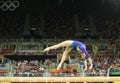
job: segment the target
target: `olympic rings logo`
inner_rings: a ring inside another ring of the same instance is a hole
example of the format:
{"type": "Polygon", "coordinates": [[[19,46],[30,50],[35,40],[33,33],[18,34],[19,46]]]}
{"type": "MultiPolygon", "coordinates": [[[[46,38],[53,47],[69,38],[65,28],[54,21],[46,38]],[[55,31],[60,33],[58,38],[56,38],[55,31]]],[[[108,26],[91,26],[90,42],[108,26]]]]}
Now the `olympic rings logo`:
{"type": "Polygon", "coordinates": [[[7,10],[12,11],[14,11],[18,6],[19,8],[19,1],[15,1],[17,0],[13,1],[7,0],[9,1],[0,1],[0,9],[4,11],[9,11],[7,10]]]}

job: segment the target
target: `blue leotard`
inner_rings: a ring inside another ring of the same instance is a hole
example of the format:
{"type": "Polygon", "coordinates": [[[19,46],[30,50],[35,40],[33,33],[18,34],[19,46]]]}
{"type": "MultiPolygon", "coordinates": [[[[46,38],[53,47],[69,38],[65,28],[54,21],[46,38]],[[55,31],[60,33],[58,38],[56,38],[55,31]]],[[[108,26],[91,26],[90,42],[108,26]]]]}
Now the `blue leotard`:
{"type": "Polygon", "coordinates": [[[85,53],[86,57],[84,58],[87,58],[92,57],[90,55],[86,50],[86,46],[81,42],[77,41],[73,41],[73,42],[70,47],[70,48],[75,49],[73,48],[79,47],[80,50],[85,53]]]}

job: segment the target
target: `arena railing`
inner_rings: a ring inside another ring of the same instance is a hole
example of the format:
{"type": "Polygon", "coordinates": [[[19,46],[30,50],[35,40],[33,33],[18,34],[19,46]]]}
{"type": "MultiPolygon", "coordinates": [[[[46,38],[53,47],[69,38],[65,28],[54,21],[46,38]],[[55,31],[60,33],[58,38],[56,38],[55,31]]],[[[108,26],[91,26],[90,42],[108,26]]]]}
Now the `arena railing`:
{"type": "MultiPolygon", "coordinates": [[[[30,39],[32,40],[28,39],[30,40],[26,39],[13,39],[15,40],[11,39],[12,40],[8,39],[10,40],[5,39],[7,40],[3,39],[5,40],[0,39],[1,46],[3,44],[7,44],[11,45],[9,44],[14,45],[26,45],[31,44],[32,45],[33,44],[38,46],[39,45],[43,46],[41,47],[46,47],[50,45],[53,45],[65,40],[66,39],[34,39],[36,40],[30,39]]],[[[119,40],[108,39],[110,40],[104,39],[103,40],[97,39],[93,39],[95,40],[89,39],[77,39],[83,42],[87,45],[91,45],[89,44],[94,45],[96,44],[99,45],[103,44],[101,45],[113,43],[119,42],[118,43],[120,42],[119,40]]]]}

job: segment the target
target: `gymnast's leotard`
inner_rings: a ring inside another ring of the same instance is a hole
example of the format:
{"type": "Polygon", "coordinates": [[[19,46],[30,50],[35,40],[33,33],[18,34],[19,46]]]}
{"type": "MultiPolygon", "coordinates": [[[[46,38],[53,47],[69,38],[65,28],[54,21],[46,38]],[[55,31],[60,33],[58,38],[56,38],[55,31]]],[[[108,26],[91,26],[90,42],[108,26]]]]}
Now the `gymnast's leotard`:
{"type": "Polygon", "coordinates": [[[79,47],[80,50],[85,53],[86,57],[84,58],[87,58],[92,57],[90,55],[86,50],[86,46],[81,42],[77,41],[73,41],[73,42],[70,47],[70,48],[75,49],[77,47],[79,47]]]}

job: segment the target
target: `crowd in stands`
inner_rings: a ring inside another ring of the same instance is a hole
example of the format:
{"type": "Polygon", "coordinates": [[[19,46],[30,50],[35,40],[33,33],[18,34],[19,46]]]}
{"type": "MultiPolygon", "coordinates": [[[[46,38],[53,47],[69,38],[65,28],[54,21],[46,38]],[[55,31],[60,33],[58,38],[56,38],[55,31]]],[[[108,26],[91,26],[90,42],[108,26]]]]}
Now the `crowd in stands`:
{"type": "Polygon", "coordinates": [[[102,16],[95,16],[94,20],[93,20],[96,27],[96,29],[99,35],[99,38],[104,39],[119,39],[120,24],[120,18],[117,16],[111,16],[107,15],[109,16],[104,15],[102,16]]]}
{"type": "MultiPolygon", "coordinates": [[[[73,67],[74,66],[70,64],[65,62],[62,67],[63,69],[60,71],[56,71],[56,68],[58,64],[55,60],[51,59],[47,59],[43,60],[18,60],[16,61],[12,60],[11,63],[9,61],[7,62],[1,63],[0,68],[5,67],[5,63],[7,67],[10,64],[11,64],[12,68],[12,70],[7,73],[10,73],[11,71],[12,75],[13,76],[32,77],[39,76],[43,77],[44,76],[63,76],[63,73],[65,77],[66,75],[71,76],[80,76],[82,74],[81,69],[79,65],[79,63],[74,63],[78,65],[76,65],[73,67]]],[[[88,69],[85,74],[87,75],[85,76],[107,76],[108,70],[110,68],[111,68],[110,71],[120,71],[120,56],[110,56],[102,55],[104,56],[98,55],[100,56],[96,56],[92,57],[93,61],[93,69],[91,70],[88,69]],[[114,64],[114,68],[113,66],[114,64]],[[111,67],[112,65],[112,69],[111,67]]],[[[2,73],[1,75],[3,75],[2,73]]],[[[89,64],[88,65],[89,67],[89,64]]]]}
{"type": "MultiPolygon", "coordinates": [[[[109,69],[111,65],[116,64],[116,65],[120,63],[120,56],[103,56],[105,55],[102,56],[94,57],[93,60],[94,65],[93,70],[92,72],[98,74],[99,76],[100,73],[104,75],[105,77],[108,71],[108,67],[109,69]]],[[[117,65],[117,69],[115,71],[120,71],[119,68],[120,64],[118,67],[117,65]]],[[[114,70],[111,70],[109,71],[113,71],[114,70]]],[[[113,67],[113,69],[114,69],[114,68],[113,67]]]]}
{"type": "Polygon", "coordinates": [[[61,14],[57,13],[55,14],[51,14],[45,15],[45,27],[44,32],[46,32],[47,36],[47,38],[58,39],[56,38],[60,39],[64,39],[69,38],[67,39],[74,37],[75,32],[74,19],[72,14],[64,14],[66,13],[63,14],[59,13],[61,14]]]}
{"type": "MultiPolygon", "coordinates": [[[[42,15],[42,14],[34,16],[34,19],[29,19],[31,24],[30,23],[30,28],[35,28],[40,30],[35,33],[37,34],[36,35],[44,34],[40,32],[39,31],[41,30],[40,27],[43,27],[43,30],[42,30],[44,33],[46,35],[41,35],[45,37],[39,37],[41,38],[58,39],[71,39],[82,38],[78,35],[82,35],[84,34],[80,34],[77,30],[78,26],[80,28],[85,25],[88,25],[90,23],[87,15],[74,14],[70,13],[49,13],[42,15]],[[76,20],[76,16],[78,16],[78,20],[76,20]]],[[[8,12],[10,13],[0,13],[0,39],[13,39],[22,37],[21,34],[23,33],[25,25],[25,16],[27,15],[23,14],[24,15],[17,14],[13,12],[8,12]]],[[[99,39],[119,39],[119,34],[118,36],[120,29],[120,24],[119,17],[115,16],[106,16],[108,15],[100,16],[102,15],[97,16],[97,15],[92,17],[92,14],[91,16],[93,24],[96,29],[97,33],[99,39]]],[[[33,15],[31,15],[31,18],[33,18],[33,15]]]]}
{"type": "MultiPolygon", "coordinates": [[[[69,13],[50,13],[42,15],[43,18],[41,19],[43,20],[42,27],[44,27],[43,31],[44,33],[44,37],[41,38],[57,39],[69,39],[74,38],[74,39],[78,38],[78,39],[82,38],[81,35],[85,35],[86,35],[85,37],[88,36],[89,35],[91,39],[97,38],[98,39],[119,39],[119,34],[118,36],[119,32],[119,17],[111,16],[106,16],[108,15],[102,16],[96,16],[92,17],[92,15],[90,16],[92,20],[91,20],[93,24],[91,24],[90,19],[88,16],[88,15],[73,14],[69,13]],[[80,32],[80,28],[82,29],[84,29],[80,27],[85,27],[83,26],[91,27],[95,26],[93,27],[96,28],[91,30],[95,30],[97,31],[93,31],[94,32],[97,34],[93,34],[92,35],[92,31],[88,32],[84,33],[82,33],[80,32]],[[79,27],[79,30],[78,28],[79,27]]],[[[40,18],[42,16],[38,16],[37,14],[36,18],[40,18]]],[[[40,23],[40,20],[39,21],[40,23]]]]}
{"type": "Polygon", "coordinates": [[[38,76],[42,76],[44,70],[44,66],[45,66],[43,62],[42,63],[42,59],[40,62],[36,60],[37,61],[31,61],[33,60],[29,61],[25,60],[26,61],[21,61],[15,62],[15,67],[14,65],[13,73],[14,75],[12,76],[24,76],[22,77],[26,76],[24,77],[28,76],[32,76],[33,77],[38,76]]]}
{"type": "Polygon", "coordinates": [[[13,13],[15,12],[11,12],[7,13],[0,13],[0,39],[19,39],[22,32],[23,32],[24,26],[24,15],[13,13]]]}

